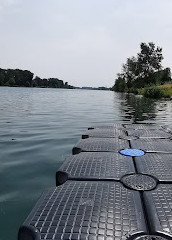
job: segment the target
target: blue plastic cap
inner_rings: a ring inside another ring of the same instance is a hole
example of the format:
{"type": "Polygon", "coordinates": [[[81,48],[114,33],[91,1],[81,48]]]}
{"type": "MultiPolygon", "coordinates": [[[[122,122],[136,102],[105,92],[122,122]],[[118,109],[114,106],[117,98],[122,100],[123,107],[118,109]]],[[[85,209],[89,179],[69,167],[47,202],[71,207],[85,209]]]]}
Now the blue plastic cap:
{"type": "Polygon", "coordinates": [[[127,156],[136,157],[143,156],[145,154],[144,151],[143,151],[139,149],[124,149],[120,151],[121,154],[127,156]]]}

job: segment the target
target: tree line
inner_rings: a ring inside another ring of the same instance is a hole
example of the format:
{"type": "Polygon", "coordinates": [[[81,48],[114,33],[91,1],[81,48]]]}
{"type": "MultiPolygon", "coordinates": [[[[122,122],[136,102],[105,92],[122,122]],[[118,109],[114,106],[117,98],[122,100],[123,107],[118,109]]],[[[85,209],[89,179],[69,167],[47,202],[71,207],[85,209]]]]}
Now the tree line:
{"type": "Polygon", "coordinates": [[[45,79],[47,78],[41,79],[41,78],[37,76],[34,79],[34,74],[31,72],[27,70],[13,69],[1,69],[0,67],[0,86],[20,87],[35,87],[54,88],[62,88],[73,89],[74,87],[70,85],[68,85],[68,82],[65,82],[65,83],[57,78],[51,78],[45,79]]]}
{"type": "Polygon", "coordinates": [[[114,87],[113,85],[112,90],[122,92],[134,92],[139,88],[143,88],[155,85],[162,85],[166,83],[167,82],[171,81],[171,75],[170,68],[163,68],[161,63],[163,59],[162,50],[162,48],[157,46],[157,48],[153,42],[148,42],[150,43],[141,43],[140,46],[140,52],[138,53],[136,57],[127,58],[127,59],[126,63],[122,65],[122,69],[121,73],[118,73],[115,82],[114,87]]]}

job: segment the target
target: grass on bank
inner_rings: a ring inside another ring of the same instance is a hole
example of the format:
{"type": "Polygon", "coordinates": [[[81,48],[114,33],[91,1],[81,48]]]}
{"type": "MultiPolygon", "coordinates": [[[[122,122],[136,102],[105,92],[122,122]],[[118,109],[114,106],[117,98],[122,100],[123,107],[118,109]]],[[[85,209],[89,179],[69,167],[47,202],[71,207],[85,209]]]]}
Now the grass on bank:
{"type": "Polygon", "coordinates": [[[164,85],[162,85],[158,86],[158,88],[162,90],[165,97],[172,97],[172,83],[164,85]]]}
{"type": "Polygon", "coordinates": [[[166,84],[157,86],[153,86],[141,89],[137,89],[137,93],[146,96],[144,97],[155,98],[171,98],[172,96],[172,83],[170,83],[166,84]]]}

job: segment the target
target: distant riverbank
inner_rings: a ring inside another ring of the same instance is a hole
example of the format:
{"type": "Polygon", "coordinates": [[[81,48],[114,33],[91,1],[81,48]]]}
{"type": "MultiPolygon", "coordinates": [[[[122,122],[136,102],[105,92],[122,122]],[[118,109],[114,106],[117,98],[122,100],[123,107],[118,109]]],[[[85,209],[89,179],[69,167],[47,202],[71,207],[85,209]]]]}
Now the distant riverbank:
{"type": "Polygon", "coordinates": [[[37,76],[35,78],[33,73],[27,70],[13,69],[1,69],[0,67],[0,86],[13,87],[28,87],[47,88],[54,88],[73,89],[78,89],[97,90],[109,90],[111,89],[103,86],[95,88],[96,87],[86,87],[88,86],[82,87],[76,87],[68,84],[68,82],[62,82],[64,81],[57,78],[50,78],[46,79],[46,78],[41,79],[41,78],[37,76]]]}
{"type": "Polygon", "coordinates": [[[0,67],[0,86],[20,87],[32,87],[51,88],[63,88],[72,89],[75,87],[70,85],[69,86],[68,82],[62,82],[64,81],[57,78],[47,78],[49,79],[44,78],[42,79],[39,77],[38,76],[34,77],[34,73],[31,72],[27,70],[15,69],[1,69],[0,67]]]}

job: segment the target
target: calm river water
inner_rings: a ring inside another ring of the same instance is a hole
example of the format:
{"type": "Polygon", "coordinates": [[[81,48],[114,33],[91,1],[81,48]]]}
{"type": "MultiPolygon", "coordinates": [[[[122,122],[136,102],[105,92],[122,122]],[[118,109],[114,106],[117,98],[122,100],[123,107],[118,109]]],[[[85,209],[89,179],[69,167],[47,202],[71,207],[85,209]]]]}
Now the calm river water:
{"type": "Polygon", "coordinates": [[[155,101],[138,96],[116,93],[108,91],[75,90],[53,89],[18,88],[0,87],[0,240],[16,240],[18,228],[24,220],[34,205],[43,190],[51,186],[55,186],[55,172],[61,165],[67,155],[71,154],[72,148],[80,138],[82,133],[91,125],[101,123],[151,122],[166,125],[172,125],[172,101],[155,101]]]}

